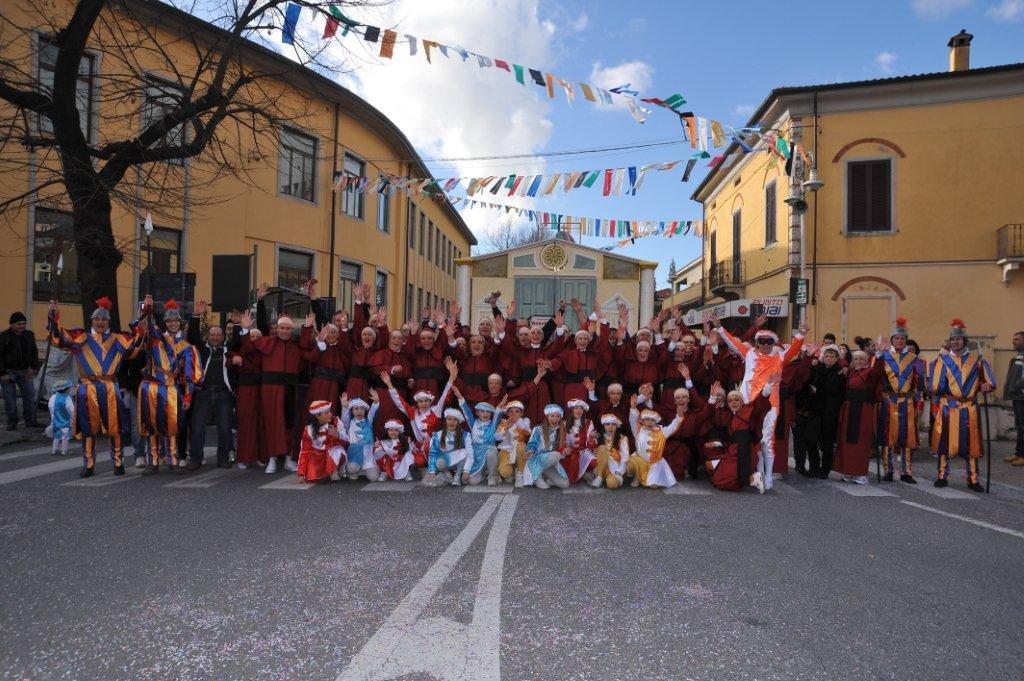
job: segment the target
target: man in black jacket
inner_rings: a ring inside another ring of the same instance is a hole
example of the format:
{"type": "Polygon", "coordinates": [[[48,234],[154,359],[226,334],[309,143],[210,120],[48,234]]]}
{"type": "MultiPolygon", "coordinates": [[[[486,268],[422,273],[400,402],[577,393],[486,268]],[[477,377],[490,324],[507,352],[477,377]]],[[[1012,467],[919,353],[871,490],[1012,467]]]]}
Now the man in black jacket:
{"type": "Polygon", "coordinates": [[[1012,339],[1014,354],[1010,361],[1004,389],[1004,398],[1012,403],[1016,435],[1016,446],[1014,454],[1004,460],[1012,465],[1020,467],[1024,465],[1024,331],[1017,331],[1012,339]]]}
{"type": "Polygon", "coordinates": [[[8,430],[16,430],[18,421],[17,406],[17,397],[19,391],[22,399],[22,410],[26,428],[37,428],[34,377],[40,365],[36,343],[33,332],[26,329],[27,321],[25,315],[19,311],[10,316],[8,329],[0,333],[0,379],[2,383],[8,430]]]}
{"type": "Polygon", "coordinates": [[[232,416],[234,405],[234,377],[226,347],[223,329],[219,326],[209,326],[206,343],[202,341],[200,330],[200,319],[207,309],[206,301],[200,300],[188,325],[188,340],[197,350],[202,376],[201,382],[196,386],[191,409],[191,453],[187,470],[197,470],[203,463],[206,425],[212,413],[217,430],[217,467],[229,469],[232,444],[232,416]]]}

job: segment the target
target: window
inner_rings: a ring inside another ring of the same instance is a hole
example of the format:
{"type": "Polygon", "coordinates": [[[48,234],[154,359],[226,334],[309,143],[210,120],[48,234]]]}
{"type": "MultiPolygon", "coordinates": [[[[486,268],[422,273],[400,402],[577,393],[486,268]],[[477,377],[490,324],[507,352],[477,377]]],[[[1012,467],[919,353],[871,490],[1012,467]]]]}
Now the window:
{"type": "Polygon", "coordinates": [[[337,310],[350,310],[354,309],[354,289],[361,282],[362,276],[362,265],[349,262],[342,260],[339,266],[339,276],[340,282],[338,303],[337,310]]]}
{"type": "MultiPolygon", "coordinates": [[[[78,79],[76,85],[76,104],[79,114],[81,128],[87,142],[92,142],[92,128],[91,124],[93,101],[92,92],[94,76],[94,57],[89,54],[83,54],[79,67],[78,79]]],[[[52,94],[56,61],[59,53],[58,47],[47,38],[40,37],[38,59],[39,82],[43,91],[52,94]]],[[[53,132],[52,122],[48,118],[41,116],[39,120],[40,132],[49,133],[53,132]]]]}
{"type": "Polygon", "coordinates": [[[521,254],[512,257],[512,266],[515,268],[537,268],[534,253],[530,252],[529,253],[521,254]]]}
{"type": "Polygon", "coordinates": [[[407,246],[409,250],[414,250],[415,246],[416,212],[415,204],[411,200],[408,202],[407,225],[407,246]]]}
{"type": "Polygon", "coordinates": [[[415,315],[411,318],[414,320],[419,320],[421,314],[424,306],[424,292],[422,288],[417,288],[416,308],[415,315]]]}
{"type": "Polygon", "coordinates": [[[289,128],[282,128],[280,135],[279,174],[279,193],[312,202],[315,198],[315,170],[317,142],[314,138],[289,128]]]}
{"type": "Polygon", "coordinates": [[[387,305],[387,285],[388,281],[386,272],[376,271],[375,291],[376,305],[379,307],[383,307],[387,305]]]}
{"type": "Polygon", "coordinates": [[[449,276],[454,276],[454,253],[455,249],[453,244],[449,240],[448,253],[448,272],[449,276]]]}
{"type": "Polygon", "coordinates": [[[717,234],[713,231],[710,236],[710,261],[712,266],[718,262],[717,255],[717,234]]]}
{"type": "MultiPolygon", "coordinates": [[[[385,185],[382,191],[378,192],[377,197],[377,229],[384,233],[390,233],[390,193],[389,188],[385,185]]],[[[385,178],[381,174],[380,179],[385,178]]]]}
{"type": "Polygon", "coordinates": [[[342,213],[358,219],[364,219],[364,193],[358,190],[352,178],[358,179],[364,177],[364,163],[347,152],[344,156],[343,173],[348,180],[342,198],[342,213]]]}
{"type": "Polygon", "coordinates": [[[424,213],[420,212],[419,215],[419,242],[418,247],[419,253],[422,257],[424,254],[424,246],[426,238],[425,231],[426,218],[424,213]]]}
{"type": "Polygon", "coordinates": [[[434,253],[435,229],[433,221],[429,221],[427,241],[427,261],[433,263],[434,253]]]}
{"type": "Polygon", "coordinates": [[[892,230],[891,201],[891,159],[865,161],[852,161],[847,163],[847,232],[883,232],[892,230]]]}
{"type": "MultiPolygon", "coordinates": [[[[147,77],[144,90],[144,98],[141,124],[143,129],[159,120],[177,107],[182,92],[175,84],[152,77],[147,77]]],[[[184,125],[179,125],[165,134],[153,147],[179,147],[185,142],[184,125]]],[[[177,165],[184,165],[184,158],[167,159],[167,162],[177,165]]]]}
{"type": "Polygon", "coordinates": [[[435,266],[440,267],[441,261],[441,232],[440,228],[435,226],[434,232],[435,236],[435,255],[434,262],[435,266]]]}
{"type": "Polygon", "coordinates": [[[284,248],[278,248],[278,273],[277,280],[278,286],[294,289],[298,289],[305,284],[312,278],[313,264],[313,254],[284,248]]]}
{"type": "Polygon", "coordinates": [[[579,253],[574,254],[573,269],[582,270],[596,270],[596,259],[579,253]]]}
{"type": "Polygon", "coordinates": [[[155,274],[168,274],[180,272],[181,231],[177,230],[155,227],[151,235],[142,234],[140,250],[140,271],[155,274]]]}
{"type": "Polygon", "coordinates": [[[43,302],[56,298],[65,303],[81,303],[81,297],[77,263],[77,254],[74,243],[72,215],[67,212],[36,208],[34,212],[33,287],[33,300],[43,302]],[[63,255],[63,268],[61,274],[57,275],[57,264],[63,255]]]}
{"type": "Polygon", "coordinates": [[[741,236],[742,222],[741,211],[736,211],[733,215],[733,251],[732,255],[733,271],[733,282],[740,282],[742,278],[741,272],[742,268],[741,259],[741,236]]]}
{"type": "Polygon", "coordinates": [[[776,183],[773,181],[766,186],[765,191],[765,246],[773,244],[777,241],[777,231],[776,222],[777,216],[776,193],[776,183]]]}
{"type": "Polygon", "coordinates": [[[415,301],[414,294],[414,288],[412,284],[407,284],[406,298],[405,303],[405,319],[410,320],[414,319],[415,311],[414,305],[415,301]]]}

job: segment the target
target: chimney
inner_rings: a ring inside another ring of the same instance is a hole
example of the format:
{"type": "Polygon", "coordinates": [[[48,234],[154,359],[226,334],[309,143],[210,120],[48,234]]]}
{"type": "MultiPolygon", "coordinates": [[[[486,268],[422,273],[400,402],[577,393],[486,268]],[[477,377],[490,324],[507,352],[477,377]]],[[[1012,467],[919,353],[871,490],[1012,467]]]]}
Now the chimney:
{"type": "Polygon", "coordinates": [[[962,28],[959,33],[951,37],[948,43],[949,51],[949,72],[970,70],[970,45],[974,36],[962,28]]]}

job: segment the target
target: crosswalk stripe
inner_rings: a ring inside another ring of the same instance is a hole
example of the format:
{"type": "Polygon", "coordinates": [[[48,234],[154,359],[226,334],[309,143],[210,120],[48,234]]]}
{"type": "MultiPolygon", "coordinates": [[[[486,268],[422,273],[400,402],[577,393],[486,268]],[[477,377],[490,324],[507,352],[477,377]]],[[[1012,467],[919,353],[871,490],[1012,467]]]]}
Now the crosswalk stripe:
{"type": "Polygon", "coordinates": [[[409,492],[415,489],[420,483],[405,481],[386,481],[384,482],[372,482],[362,487],[359,491],[366,492],[389,492],[400,493],[409,492]]]}
{"type": "Polygon", "coordinates": [[[608,491],[606,487],[594,488],[589,485],[584,483],[585,484],[574,485],[562,490],[564,493],[571,494],[595,494],[604,493],[608,491]]]}
{"type": "Polygon", "coordinates": [[[115,476],[113,470],[87,478],[78,479],[62,483],[62,486],[89,487],[102,487],[122,483],[140,477],[142,469],[128,468],[123,476],[115,476]]]}
{"type": "Polygon", "coordinates": [[[712,495],[712,488],[702,484],[698,484],[691,481],[689,482],[679,483],[672,487],[664,489],[664,493],[670,495],[683,495],[706,496],[712,495]]]}
{"type": "Polygon", "coordinates": [[[82,467],[82,460],[78,457],[63,457],[59,459],[51,462],[0,473],[0,485],[8,484],[58,472],[82,467]]]}
{"type": "Polygon", "coordinates": [[[260,486],[259,489],[287,490],[298,491],[306,490],[316,485],[316,482],[304,482],[298,478],[296,474],[289,474],[281,478],[272,482],[260,486]]]}
{"type": "Polygon", "coordinates": [[[173,488],[209,488],[221,483],[231,474],[231,470],[218,468],[212,470],[164,485],[164,487],[173,488]]]}
{"type": "MultiPolygon", "coordinates": [[[[22,451],[0,454],[0,463],[43,454],[52,454],[52,446],[45,446],[22,451]]],[[[69,448],[69,456],[81,456],[80,448],[69,448]]]]}
{"type": "Polygon", "coordinates": [[[512,485],[504,484],[497,485],[492,487],[485,484],[479,485],[463,485],[463,492],[470,493],[501,494],[509,494],[513,493],[514,489],[512,485]]]}
{"type": "Polygon", "coordinates": [[[980,498],[980,495],[949,487],[943,488],[937,488],[933,486],[932,481],[921,479],[918,485],[902,485],[904,487],[945,499],[960,500],[976,500],[980,498]]]}
{"type": "Polygon", "coordinates": [[[876,486],[868,485],[860,485],[853,483],[847,483],[835,481],[827,481],[827,484],[840,491],[851,496],[864,497],[895,497],[895,495],[876,486]]]}

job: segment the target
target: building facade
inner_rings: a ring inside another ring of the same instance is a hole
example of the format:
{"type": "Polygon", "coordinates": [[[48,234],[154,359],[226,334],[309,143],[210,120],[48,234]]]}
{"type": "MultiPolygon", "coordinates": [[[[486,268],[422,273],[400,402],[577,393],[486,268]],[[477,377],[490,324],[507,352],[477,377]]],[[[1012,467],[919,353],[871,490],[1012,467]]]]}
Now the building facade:
{"type": "Polygon", "coordinates": [[[670,296],[665,302],[665,307],[679,307],[685,312],[701,304],[702,298],[703,259],[698,257],[681,267],[671,274],[669,281],[670,287],[670,296]]]}
{"type": "MultiPolygon", "coordinates": [[[[856,336],[888,335],[896,316],[907,317],[912,337],[925,349],[936,349],[947,336],[951,317],[964,318],[972,337],[986,346],[1000,376],[1005,372],[1012,335],[1022,327],[1020,310],[1024,308],[1024,276],[1017,270],[1024,257],[1024,136],[1024,63],[969,70],[970,35],[962,34],[950,41],[950,72],[773,90],[748,122],[802,145],[822,186],[805,182],[812,174],[798,153],[791,176],[781,154],[762,152],[743,154],[730,146],[725,159],[697,188],[691,197],[703,204],[705,214],[703,308],[689,316],[698,323],[715,305],[736,317],[757,312],[750,303],[789,302],[791,280],[805,278],[808,285],[805,313],[815,338],[828,331],[850,344],[856,336]]],[[[802,306],[777,306],[777,326],[786,330],[797,326],[802,306]]]]}
{"type": "MultiPolygon", "coordinates": [[[[501,292],[498,308],[505,312],[510,301],[516,300],[516,317],[541,321],[554,314],[560,300],[570,301],[573,297],[582,302],[587,315],[593,311],[595,302],[612,324],[618,324],[618,305],[623,303],[629,311],[628,329],[635,332],[639,323],[646,324],[654,313],[654,273],[658,263],[615,255],[576,243],[562,231],[553,238],[517,248],[457,260],[458,303],[462,308],[462,322],[475,328],[481,319],[493,315],[487,298],[494,292],[501,292]]],[[[575,316],[570,309],[565,321],[572,329],[577,327],[575,316]]]]}
{"type": "MultiPolygon", "coordinates": [[[[112,227],[125,261],[117,273],[123,325],[129,320],[142,291],[141,274],[195,272],[195,299],[212,299],[212,256],[220,254],[250,255],[250,287],[263,282],[294,290],[313,277],[320,281],[318,295],[336,298],[338,308],[350,309],[355,284],[372,284],[379,305],[386,306],[392,325],[417,316],[424,305],[439,306],[455,298],[455,264],[477,241],[447,199],[393,192],[335,191],[335,172],[375,179],[382,173],[415,177],[431,176],[406,136],[379,111],[347,89],[256,44],[244,48],[243,56],[282,76],[264,85],[283,109],[297,112],[287,122],[262,135],[262,141],[240,134],[228,151],[236,172],[216,172],[199,161],[176,162],[169,171],[181,178],[180,200],[154,208],[152,233],[144,229],[144,211],[115,206],[112,227]]],[[[4,310],[24,309],[37,333],[45,329],[47,301],[59,295],[66,320],[80,324],[75,251],[71,238],[69,204],[58,195],[45,198],[0,216],[17,235],[24,235],[24,247],[5,251],[0,276],[4,310]],[[58,277],[57,264],[62,255],[63,273],[58,277]]],[[[90,139],[118,138],[130,128],[142,129],[152,108],[161,104],[158,84],[170,81],[166,62],[155,62],[132,102],[116,102],[102,95],[106,66],[114,70],[116,60],[98,50],[89,54],[80,83],[84,129],[90,139]]],[[[223,32],[193,16],[153,0],[128,0],[125,6],[135,20],[145,19],[154,38],[185,65],[192,56],[184,36],[215,41],[223,32]]],[[[45,27],[39,27],[24,44],[11,43],[6,49],[20,50],[43,80],[52,60],[45,27]]],[[[22,172],[6,175],[2,194],[10,197],[30,190],[40,175],[28,162],[22,172]]],[[[31,19],[12,6],[12,21],[25,22],[31,19]]],[[[71,10],[59,2],[54,15],[71,10]]],[[[116,15],[122,6],[114,2],[108,10],[116,15]]]]}

